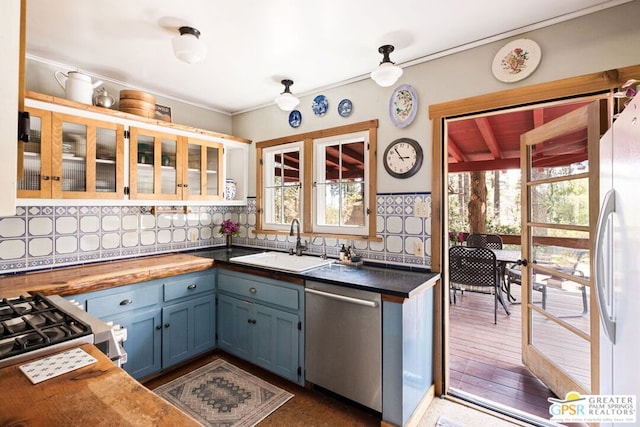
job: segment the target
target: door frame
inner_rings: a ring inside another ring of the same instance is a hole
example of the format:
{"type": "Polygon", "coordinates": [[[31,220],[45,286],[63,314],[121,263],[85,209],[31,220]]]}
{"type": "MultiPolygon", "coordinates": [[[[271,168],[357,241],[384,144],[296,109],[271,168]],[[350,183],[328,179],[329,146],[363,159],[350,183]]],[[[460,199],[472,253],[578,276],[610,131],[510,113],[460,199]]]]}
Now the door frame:
{"type": "MultiPolygon", "coordinates": [[[[448,222],[445,206],[447,166],[445,132],[445,118],[519,106],[533,103],[546,102],[551,100],[585,95],[607,91],[613,91],[621,86],[628,80],[640,76],[640,64],[555,81],[528,86],[437,104],[429,105],[429,117],[431,121],[432,135],[431,218],[431,272],[443,273],[443,268],[447,263],[445,247],[447,240],[442,238],[447,234],[444,227],[448,222]]],[[[440,280],[436,286],[436,296],[434,305],[434,385],[436,397],[445,394],[449,383],[448,355],[449,336],[445,321],[450,315],[445,291],[448,287],[440,280]]]]}

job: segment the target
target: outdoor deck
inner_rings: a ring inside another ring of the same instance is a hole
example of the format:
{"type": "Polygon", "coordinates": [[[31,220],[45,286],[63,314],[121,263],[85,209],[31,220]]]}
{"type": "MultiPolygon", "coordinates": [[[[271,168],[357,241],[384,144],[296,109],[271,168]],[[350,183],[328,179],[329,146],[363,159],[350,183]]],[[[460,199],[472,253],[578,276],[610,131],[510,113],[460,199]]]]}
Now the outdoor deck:
{"type": "MultiPolygon", "coordinates": [[[[548,397],[557,397],[523,365],[521,353],[521,305],[508,304],[511,313],[508,317],[502,307],[498,305],[498,315],[497,326],[493,322],[493,296],[466,291],[461,299],[458,292],[457,304],[450,304],[450,387],[547,419],[549,406],[548,397]]],[[[584,341],[576,336],[559,335],[558,326],[550,327],[548,322],[541,317],[534,320],[533,330],[538,332],[538,346],[554,354],[554,360],[570,371],[573,376],[584,381],[588,378],[589,354],[584,354],[584,341]]],[[[576,295],[562,298],[562,306],[557,309],[573,309],[578,300],[576,295]]],[[[581,327],[588,325],[588,316],[581,316],[567,320],[572,324],[581,327]]],[[[554,304],[560,300],[550,295],[547,308],[555,311],[554,304]]],[[[518,301],[520,300],[520,286],[512,290],[518,301]]],[[[535,293],[534,299],[539,299],[539,293],[535,293]]]]}

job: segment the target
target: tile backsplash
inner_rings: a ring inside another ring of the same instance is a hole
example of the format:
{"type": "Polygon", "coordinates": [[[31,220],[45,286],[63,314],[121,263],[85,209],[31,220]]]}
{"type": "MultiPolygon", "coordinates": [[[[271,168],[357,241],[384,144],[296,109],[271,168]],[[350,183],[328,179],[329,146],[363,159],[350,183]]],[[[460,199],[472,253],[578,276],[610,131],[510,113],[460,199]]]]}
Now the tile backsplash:
{"type": "MultiPolygon", "coordinates": [[[[255,233],[256,219],[255,198],[249,198],[247,207],[215,206],[190,206],[190,213],[162,213],[162,207],[156,215],[146,206],[19,206],[15,216],[0,218],[0,274],[20,272],[163,253],[207,248],[224,244],[224,238],[218,232],[220,223],[229,217],[240,225],[240,232],[233,240],[237,245],[271,249],[286,250],[294,246],[295,237],[255,233]]],[[[309,253],[321,254],[325,249],[329,256],[337,257],[341,244],[352,245],[357,253],[366,260],[393,265],[424,268],[430,266],[430,205],[431,197],[429,193],[398,193],[376,195],[377,233],[383,240],[378,242],[309,238],[309,253]],[[415,203],[427,203],[428,209],[425,216],[414,216],[415,203]],[[424,256],[413,255],[414,241],[421,241],[425,250],[424,256]]]]}

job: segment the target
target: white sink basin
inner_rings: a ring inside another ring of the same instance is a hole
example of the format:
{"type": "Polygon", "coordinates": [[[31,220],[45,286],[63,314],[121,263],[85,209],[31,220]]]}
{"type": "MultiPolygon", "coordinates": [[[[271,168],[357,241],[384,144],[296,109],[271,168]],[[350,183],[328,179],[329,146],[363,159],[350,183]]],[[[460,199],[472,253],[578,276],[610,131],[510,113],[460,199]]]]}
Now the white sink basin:
{"type": "Polygon", "coordinates": [[[301,256],[290,255],[286,253],[278,252],[264,252],[255,254],[236,257],[228,259],[232,262],[269,268],[272,269],[296,272],[302,272],[326,265],[332,264],[333,260],[323,259],[319,257],[303,255],[301,256]]]}

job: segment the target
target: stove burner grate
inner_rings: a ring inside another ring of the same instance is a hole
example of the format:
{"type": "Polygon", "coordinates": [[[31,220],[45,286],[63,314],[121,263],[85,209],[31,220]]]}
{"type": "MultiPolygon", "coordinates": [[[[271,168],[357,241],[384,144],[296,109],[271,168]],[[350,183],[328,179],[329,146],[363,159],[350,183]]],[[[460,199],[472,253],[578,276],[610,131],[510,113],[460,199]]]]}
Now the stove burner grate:
{"type": "Polygon", "coordinates": [[[0,300],[0,359],[2,359],[91,334],[91,327],[66,312],[41,295],[37,294],[33,296],[0,300]]]}

